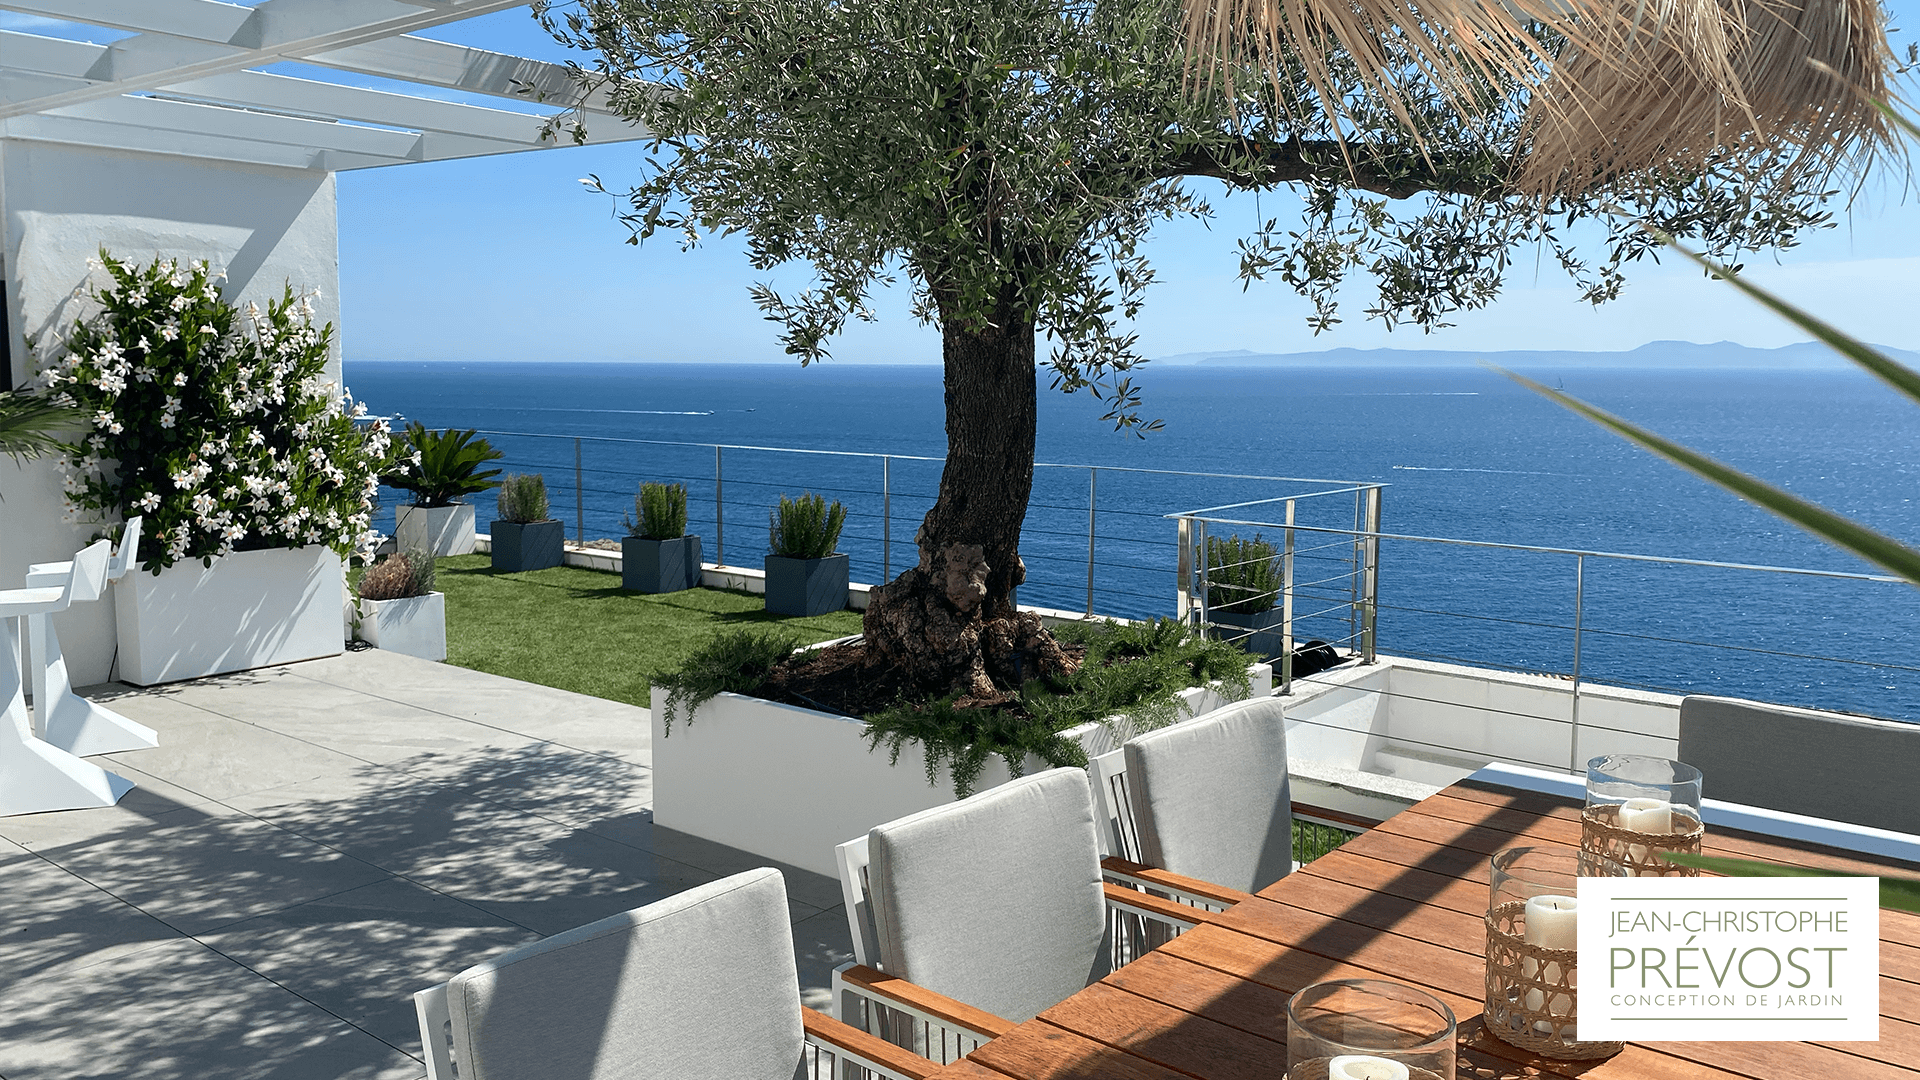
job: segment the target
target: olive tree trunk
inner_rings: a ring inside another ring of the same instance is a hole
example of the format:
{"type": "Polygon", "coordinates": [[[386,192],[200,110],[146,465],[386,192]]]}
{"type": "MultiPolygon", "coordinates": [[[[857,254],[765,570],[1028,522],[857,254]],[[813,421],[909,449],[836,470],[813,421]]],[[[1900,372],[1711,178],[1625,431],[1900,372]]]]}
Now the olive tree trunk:
{"type": "Polygon", "coordinates": [[[942,323],[947,452],[937,499],[916,534],[919,564],[874,592],[863,622],[870,663],[885,663],[931,693],[959,692],[962,705],[990,705],[1006,701],[1023,680],[1072,666],[1035,615],[1016,612],[1012,593],[1026,575],[1017,547],[1033,481],[1037,411],[1034,322],[1005,312],[993,327],[965,327],[942,323]]]}

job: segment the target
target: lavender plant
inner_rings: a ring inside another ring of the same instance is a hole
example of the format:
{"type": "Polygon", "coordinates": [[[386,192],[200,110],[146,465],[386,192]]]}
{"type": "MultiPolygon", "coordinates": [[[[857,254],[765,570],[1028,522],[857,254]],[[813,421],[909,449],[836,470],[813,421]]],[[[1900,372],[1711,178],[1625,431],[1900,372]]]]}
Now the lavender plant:
{"type": "Polygon", "coordinates": [[[84,432],[66,450],[63,468],[69,521],[146,515],[140,565],[153,574],[186,558],[211,562],[234,551],[320,544],[346,557],[370,554],[378,536],[370,528],[375,492],[392,443],[384,420],[357,425],[366,408],[324,375],[332,326],[314,326],[313,293],[296,297],[291,287],[263,310],[254,302],[239,310],[222,298],[217,284],[225,277],[204,263],[161,258],[140,266],[103,252],[89,264],[96,274],[87,291],[100,311],[68,328],[57,355],[37,375],[54,404],[78,408],[84,415],[84,432]]]}

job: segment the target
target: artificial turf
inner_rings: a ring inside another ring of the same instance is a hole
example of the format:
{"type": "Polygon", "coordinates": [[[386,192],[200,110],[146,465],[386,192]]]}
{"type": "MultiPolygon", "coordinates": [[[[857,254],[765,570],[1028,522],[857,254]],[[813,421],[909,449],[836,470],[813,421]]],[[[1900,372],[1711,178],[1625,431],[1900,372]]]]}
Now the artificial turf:
{"type": "Polygon", "coordinates": [[[567,566],[521,573],[495,573],[486,554],[440,558],[435,588],[446,595],[447,662],[497,675],[647,707],[651,673],[678,666],[694,649],[719,632],[742,626],[779,627],[804,644],[855,634],[861,629],[861,613],[849,609],[807,619],[768,615],[759,595],[701,588],[670,594],[644,594],[621,589],[619,575],[567,566]]]}

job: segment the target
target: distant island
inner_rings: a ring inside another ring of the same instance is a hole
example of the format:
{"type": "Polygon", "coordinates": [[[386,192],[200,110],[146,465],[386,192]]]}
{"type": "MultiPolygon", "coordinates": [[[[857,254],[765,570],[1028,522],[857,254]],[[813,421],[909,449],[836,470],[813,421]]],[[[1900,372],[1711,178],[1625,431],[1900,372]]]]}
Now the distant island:
{"type": "MultiPolygon", "coordinates": [[[[1724,341],[1710,344],[1658,340],[1629,351],[1520,350],[1494,351],[1338,348],[1313,352],[1259,353],[1243,349],[1183,353],[1155,358],[1155,364],[1230,367],[1379,367],[1470,366],[1485,362],[1508,368],[1645,368],[1827,370],[1851,367],[1850,363],[1819,342],[1804,342],[1773,349],[1754,348],[1724,341]]],[[[1888,355],[1908,365],[1920,364],[1920,353],[1879,346],[1888,355]]]]}

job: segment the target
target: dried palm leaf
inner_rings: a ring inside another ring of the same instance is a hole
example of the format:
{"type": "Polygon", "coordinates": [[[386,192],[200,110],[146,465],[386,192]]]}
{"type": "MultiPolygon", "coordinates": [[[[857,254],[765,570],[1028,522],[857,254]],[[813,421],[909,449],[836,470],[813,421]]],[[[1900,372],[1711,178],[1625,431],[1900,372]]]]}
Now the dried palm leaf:
{"type": "Polygon", "coordinates": [[[1417,135],[1413,104],[1435,90],[1453,111],[1470,120],[1510,104],[1485,92],[1489,84],[1517,86],[1528,92],[1529,139],[1516,164],[1520,189],[1543,195],[1576,193],[1625,173],[1694,171],[1712,155],[1729,150],[1773,160],[1783,184],[1863,163],[1892,142],[1884,119],[1870,101],[1885,98],[1889,54],[1877,0],[1423,0],[1190,0],[1184,0],[1187,46],[1198,80],[1226,79],[1249,67],[1265,72],[1283,102],[1293,95],[1284,80],[1302,77],[1328,116],[1345,119],[1351,112],[1335,64],[1352,74],[1358,89],[1417,135]]]}

